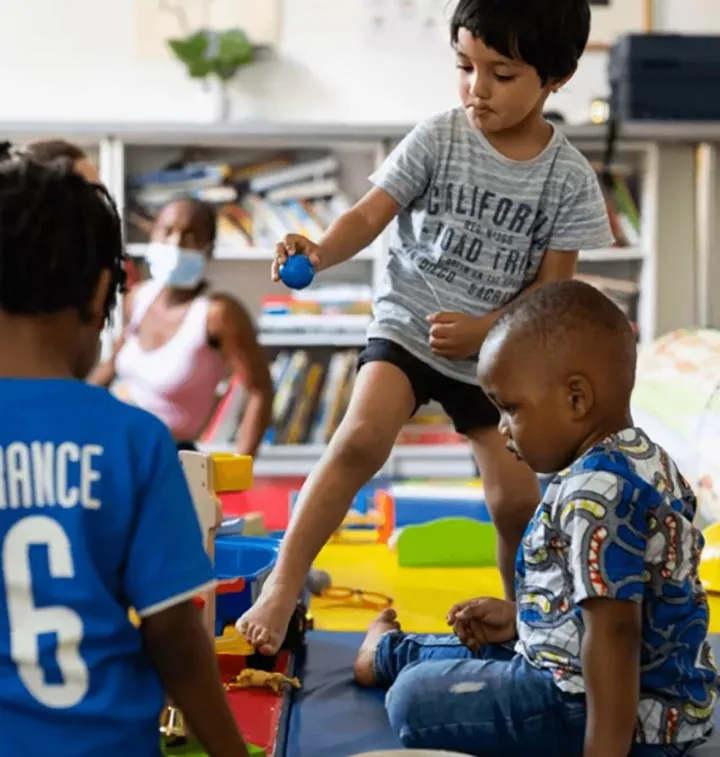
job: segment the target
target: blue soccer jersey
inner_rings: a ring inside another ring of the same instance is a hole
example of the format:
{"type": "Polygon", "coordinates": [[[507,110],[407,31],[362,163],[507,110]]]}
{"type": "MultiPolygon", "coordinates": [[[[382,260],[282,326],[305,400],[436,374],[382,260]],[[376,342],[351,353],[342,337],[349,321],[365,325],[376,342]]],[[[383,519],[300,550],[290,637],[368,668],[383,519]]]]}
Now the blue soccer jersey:
{"type": "Polygon", "coordinates": [[[0,754],[5,757],[51,754],[55,757],[157,757],[160,753],[158,722],[164,699],[161,683],[143,650],[141,634],[127,619],[130,606],[143,618],[187,599],[214,582],[214,571],[204,548],[196,515],[172,437],[160,421],[142,410],[121,403],[104,390],[74,380],[0,379],[0,647],[0,754]]]}

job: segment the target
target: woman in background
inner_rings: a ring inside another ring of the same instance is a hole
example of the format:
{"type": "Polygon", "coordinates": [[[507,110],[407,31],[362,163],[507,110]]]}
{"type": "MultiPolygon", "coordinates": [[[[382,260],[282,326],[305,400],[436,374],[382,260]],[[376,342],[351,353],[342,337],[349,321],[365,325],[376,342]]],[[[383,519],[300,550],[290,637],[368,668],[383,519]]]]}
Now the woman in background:
{"type": "Polygon", "coordinates": [[[132,289],[125,299],[125,330],[110,359],[98,367],[90,379],[92,383],[108,387],[116,380],[122,385],[122,397],[154,414],[167,424],[180,449],[193,449],[214,408],[218,382],[228,373],[238,377],[246,396],[245,411],[237,436],[237,451],[242,454],[255,455],[271,418],[272,404],[272,384],[266,359],[258,343],[252,322],[245,309],[231,296],[207,293],[206,266],[211,257],[216,235],[216,217],[212,207],[194,200],[181,200],[167,204],[153,225],[147,256],[151,279],[132,289]]]}

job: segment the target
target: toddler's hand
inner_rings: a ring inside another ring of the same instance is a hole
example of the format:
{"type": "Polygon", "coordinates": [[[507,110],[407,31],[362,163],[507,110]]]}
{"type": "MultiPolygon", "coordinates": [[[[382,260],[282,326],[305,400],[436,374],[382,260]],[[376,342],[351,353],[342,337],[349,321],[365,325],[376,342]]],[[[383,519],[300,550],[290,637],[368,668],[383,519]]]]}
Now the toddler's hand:
{"type": "Polygon", "coordinates": [[[281,242],[276,245],[275,254],[271,269],[271,276],[273,281],[279,281],[279,268],[287,261],[288,257],[297,254],[302,254],[308,257],[316,272],[322,268],[319,252],[319,246],[303,236],[295,234],[289,234],[281,242]]]}
{"type": "Polygon", "coordinates": [[[475,652],[486,643],[504,643],[510,641],[516,637],[516,606],[514,602],[492,598],[477,598],[456,604],[450,610],[447,617],[448,623],[453,626],[454,632],[462,642],[475,652]]]}

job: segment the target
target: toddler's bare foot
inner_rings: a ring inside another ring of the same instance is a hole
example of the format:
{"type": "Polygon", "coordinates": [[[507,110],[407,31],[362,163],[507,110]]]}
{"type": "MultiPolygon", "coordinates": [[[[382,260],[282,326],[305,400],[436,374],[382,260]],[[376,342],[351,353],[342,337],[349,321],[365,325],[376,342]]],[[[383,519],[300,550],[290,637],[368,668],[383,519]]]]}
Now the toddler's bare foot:
{"type": "Polygon", "coordinates": [[[265,596],[261,595],[257,601],[236,623],[236,629],[263,655],[273,655],[277,653],[285,638],[290,620],[296,608],[297,600],[294,595],[275,591],[265,596]]]}
{"type": "Polygon", "coordinates": [[[376,685],[374,666],[375,652],[379,639],[387,632],[393,630],[401,630],[395,610],[391,609],[384,609],[370,625],[366,636],[361,645],[354,664],[354,677],[361,686],[372,687],[376,685]]]}

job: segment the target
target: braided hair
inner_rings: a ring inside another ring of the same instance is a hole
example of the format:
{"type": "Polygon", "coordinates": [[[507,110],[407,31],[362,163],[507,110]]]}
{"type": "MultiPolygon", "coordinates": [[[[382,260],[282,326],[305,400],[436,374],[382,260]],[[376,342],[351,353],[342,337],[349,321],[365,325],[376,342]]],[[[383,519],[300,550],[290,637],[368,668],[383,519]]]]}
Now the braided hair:
{"type": "Polygon", "coordinates": [[[125,290],[125,260],[120,219],[116,206],[105,188],[88,182],[74,171],[68,161],[41,162],[31,155],[15,149],[9,142],[0,145],[0,309],[15,315],[40,315],[75,309],[84,321],[91,319],[90,304],[103,269],[110,272],[111,281],[103,313],[109,319],[116,304],[118,293],[125,290]]]}

